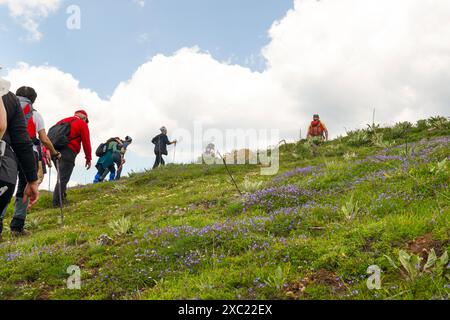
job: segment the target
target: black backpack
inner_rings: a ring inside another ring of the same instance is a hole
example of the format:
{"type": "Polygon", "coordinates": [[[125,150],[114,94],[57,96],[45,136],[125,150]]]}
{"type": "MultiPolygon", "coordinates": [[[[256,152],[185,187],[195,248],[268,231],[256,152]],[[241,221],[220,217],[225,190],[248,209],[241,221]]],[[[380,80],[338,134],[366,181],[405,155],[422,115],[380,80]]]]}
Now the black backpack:
{"type": "Polygon", "coordinates": [[[51,128],[48,133],[48,137],[52,143],[56,150],[61,150],[66,147],[69,143],[70,142],[69,137],[71,130],[71,126],[72,122],[76,121],[78,119],[76,119],[69,122],[64,122],[56,125],[51,128]]]}
{"type": "Polygon", "coordinates": [[[97,157],[101,157],[106,154],[108,147],[108,143],[101,143],[98,147],[96,151],[96,155],[97,157]]]}
{"type": "Polygon", "coordinates": [[[96,151],[96,155],[97,157],[101,157],[106,154],[109,148],[109,145],[110,143],[115,141],[118,142],[117,140],[120,138],[110,138],[110,139],[106,141],[108,142],[102,143],[97,147],[96,151]]]}

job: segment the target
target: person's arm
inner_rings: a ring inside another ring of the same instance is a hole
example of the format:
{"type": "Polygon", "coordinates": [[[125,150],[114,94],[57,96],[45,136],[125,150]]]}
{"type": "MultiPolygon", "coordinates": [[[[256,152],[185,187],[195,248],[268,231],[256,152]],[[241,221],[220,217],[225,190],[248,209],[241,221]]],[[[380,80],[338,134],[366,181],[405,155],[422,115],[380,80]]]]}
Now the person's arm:
{"type": "Polygon", "coordinates": [[[326,141],[330,140],[329,139],[329,133],[327,128],[325,124],[323,123],[322,123],[324,131],[326,141]]]}
{"type": "Polygon", "coordinates": [[[81,130],[81,137],[84,151],[86,159],[86,168],[89,170],[91,166],[92,156],[92,149],[90,139],[90,133],[88,125],[83,121],[82,123],[81,130]]]}
{"type": "Polygon", "coordinates": [[[52,156],[57,156],[59,153],[54,147],[47,135],[46,133],[44,120],[41,115],[37,112],[35,112],[33,116],[36,126],[36,130],[38,134],[39,139],[46,148],[46,149],[50,150],[52,156]]]}
{"type": "Polygon", "coordinates": [[[2,139],[7,129],[7,116],[5,107],[3,101],[3,99],[0,99],[0,140],[2,139]]]}
{"type": "Polygon", "coordinates": [[[177,140],[172,141],[171,142],[167,136],[165,136],[166,144],[167,145],[177,144],[177,140]]]}
{"type": "Polygon", "coordinates": [[[49,168],[52,168],[52,158],[49,150],[46,149],[45,152],[46,163],[49,168]]]}
{"type": "Polygon", "coordinates": [[[59,153],[54,147],[52,143],[48,137],[44,128],[42,130],[38,132],[39,138],[39,139],[42,143],[47,149],[51,156],[56,157],[60,155],[60,151],[59,153]]]}

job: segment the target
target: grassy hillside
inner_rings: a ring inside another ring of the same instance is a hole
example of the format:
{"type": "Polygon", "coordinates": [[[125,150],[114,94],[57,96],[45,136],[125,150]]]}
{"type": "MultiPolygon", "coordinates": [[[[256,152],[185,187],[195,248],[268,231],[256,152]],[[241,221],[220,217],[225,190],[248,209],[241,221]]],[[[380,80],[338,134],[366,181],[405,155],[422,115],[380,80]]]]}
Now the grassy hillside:
{"type": "Polygon", "coordinates": [[[234,188],[223,166],[173,165],[155,171],[132,175],[119,183],[109,183],[70,190],[64,229],[58,225],[59,210],[50,209],[50,195],[44,193],[42,200],[30,215],[27,226],[32,235],[14,240],[7,230],[0,245],[0,299],[11,299],[317,299],[448,299],[450,294],[450,272],[445,253],[450,251],[450,195],[449,188],[450,125],[446,119],[431,119],[412,126],[406,122],[391,128],[373,128],[352,132],[346,137],[316,146],[303,141],[281,147],[281,173],[274,177],[259,176],[259,167],[251,165],[230,167],[245,196],[241,197],[234,188]],[[71,265],[79,265],[82,271],[82,290],[66,290],[67,268],[71,265]],[[369,291],[366,285],[367,268],[377,264],[382,270],[382,290],[369,291]]]}

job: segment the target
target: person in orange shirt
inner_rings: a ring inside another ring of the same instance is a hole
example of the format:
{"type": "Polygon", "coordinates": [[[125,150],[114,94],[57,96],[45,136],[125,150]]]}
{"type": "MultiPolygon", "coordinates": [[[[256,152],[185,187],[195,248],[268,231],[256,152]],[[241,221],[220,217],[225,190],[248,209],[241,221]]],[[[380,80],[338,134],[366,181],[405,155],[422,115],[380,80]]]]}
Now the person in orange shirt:
{"type": "Polygon", "coordinates": [[[316,114],[315,116],[314,114],[313,120],[308,130],[308,139],[313,138],[319,138],[323,140],[328,141],[329,137],[329,133],[327,128],[324,123],[320,120],[320,116],[316,114]]]}

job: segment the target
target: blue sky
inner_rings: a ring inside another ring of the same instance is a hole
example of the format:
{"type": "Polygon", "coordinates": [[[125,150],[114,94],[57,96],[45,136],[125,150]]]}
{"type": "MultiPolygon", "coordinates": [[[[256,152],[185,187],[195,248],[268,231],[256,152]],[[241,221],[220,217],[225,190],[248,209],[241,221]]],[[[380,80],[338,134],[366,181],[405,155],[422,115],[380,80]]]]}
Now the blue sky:
{"type": "MultiPolygon", "coordinates": [[[[37,42],[24,41],[27,31],[20,27],[16,19],[10,17],[6,6],[0,7],[0,24],[8,30],[0,32],[0,41],[8,44],[8,50],[2,50],[2,64],[12,69],[20,60],[33,65],[49,64],[71,74],[80,81],[80,86],[94,90],[103,98],[109,96],[119,82],[129,78],[137,68],[154,55],[161,53],[168,56],[183,47],[199,46],[201,50],[210,52],[216,59],[244,65],[251,55],[258,56],[262,47],[268,43],[267,31],[276,19],[281,19],[293,5],[292,0],[192,0],[188,1],[172,0],[147,0],[144,7],[139,6],[136,0],[85,0],[79,1],[64,2],[57,12],[44,19],[39,20],[40,24],[39,30],[43,33],[43,38],[37,42]],[[73,3],[81,8],[81,30],[70,31],[65,27],[68,16],[65,9],[73,3]]],[[[264,69],[264,61],[260,58],[255,64],[249,65],[254,70],[264,69]]]]}

